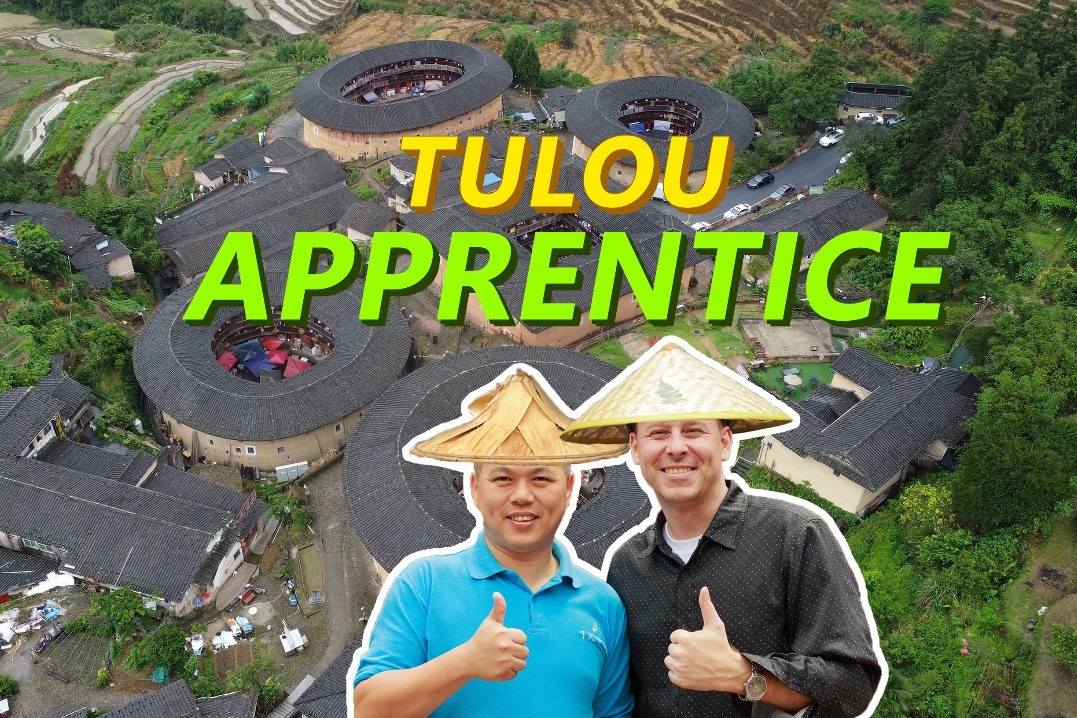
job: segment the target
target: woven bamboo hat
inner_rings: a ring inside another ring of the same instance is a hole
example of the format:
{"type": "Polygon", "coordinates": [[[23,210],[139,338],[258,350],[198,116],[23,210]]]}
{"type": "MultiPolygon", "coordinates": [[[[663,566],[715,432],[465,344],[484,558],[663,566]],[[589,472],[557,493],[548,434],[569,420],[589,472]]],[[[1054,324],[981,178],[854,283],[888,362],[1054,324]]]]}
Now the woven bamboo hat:
{"type": "Polygon", "coordinates": [[[472,417],[418,441],[407,449],[413,456],[451,462],[496,463],[511,465],[547,465],[580,464],[619,456],[628,451],[624,441],[595,444],[568,442],[560,437],[572,420],[559,406],[560,400],[552,397],[538,380],[522,367],[515,367],[515,371],[506,375],[490,390],[473,399],[466,409],[472,417]]]}
{"type": "Polygon", "coordinates": [[[788,424],[797,420],[775,400],[704,359],[677,339],[665,339],[609,384],[598,397],[587,404],[561,437],[567,440],[591,443],[621,443],[627,441],[629,433],[627,425],[640,422],[678,421],[702,419],[719,419],[727,421],[735,434],[759,431],[788,424]]]}

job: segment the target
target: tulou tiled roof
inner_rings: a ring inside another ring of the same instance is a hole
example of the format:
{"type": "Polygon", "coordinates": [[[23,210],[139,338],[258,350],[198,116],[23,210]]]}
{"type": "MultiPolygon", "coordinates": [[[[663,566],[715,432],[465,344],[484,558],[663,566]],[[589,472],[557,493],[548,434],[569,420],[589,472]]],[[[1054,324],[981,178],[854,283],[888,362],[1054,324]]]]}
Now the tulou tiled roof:
{"type": "Polygon", "coordinates": [[[374,232],[383,230],[391,221],[397,217],[397,212],[386,205],[370,201],[360,201],[352,206],[340,219],[338,223],[340,227],[354,230],[371,236],[374,232]]]}
{"type": "MultiPolygon", "coordinates": [[[[447,257],[454,231],[483,231],[512,236],[506,229],[537,215],[528,202],[534,181],[533,172],[527,179],[521,201],[511,208],[496,215],[485,215],[475,211],[460,198],[458,181],[443,171],[434,213],[406,213],[399,218],[406,230],[423,234],[436,246],[440,255],[447,257]]],[[[665,232],[680,232],[690,236],[690,229],[677,218],[665,215],[648,205],[633,213],[618,215],[604,212],[588,198],[583,188],[583,160],[570,156],[562,166],[558,188],[562,192],[574,193],[580,200],[580,206],[576,216],[594,227],[597,232],[618,231],[628,233],[649,276],[653,277],[665,232]]],[[[552,292],[550,301],[574,303],[582,307],[590,307],[600,254],[597,242],[587,255],[562,257],[559,261],[560,266],[574,265],[579,269],[582,284],[578,290],[557,289],[552,292]]],[[[518,259],[514,273],[498,289],[510,314],[518,319],[521,311],[531,254],[524,246],[511,239],[518,259]]],[[[694,266],[704,259],[688,241],[683,266],[694,266]]],[[[487,168],[488,172],[500,174],[505,163],[491,160],[487,168]]],[[[631,288],[627,281],[622,280],[617,297],[630,294],[631,288]]],[[[541,332],[546,326],[526,325],[533,332],[541,332]]]]}
{"type": "MultiPolygon", "coordinates": [[[[287,268],[295,233],[333,226],[357,200],[345,183],[347,175],[326,151],[305,149],[295,156],[293,144],[284,143],[282,152],[275,153],[276,146],[283,141],[279,139],[262,149],[268,154],[284,155],[283,159],[271,159],[268,171],[238,186],[230,185],[218,190],[157,226],[157,236],[162,249],[183,276],[189,279],[205,273],[229,231],[252,232],[259,241],[263,259],[267,267],[287,268]]],[[[256,159],[260,162],[265,159],[259,155],[256,159]]]]}
{"type": "Polygon", "coordinates": [[[326,669],[293,703],[304,718],[341,718],[347,714],[347,706],[351,698],[350,683],[347,674],[355,652],[361,645],[361,639],[354,639],[329,665],[326,669]]]}
{"type": "Polygon", "coordinates": [[[102,477],[132,485],[138,485],[155,467],[156,461],[154,457],[146,452],[129,450],[125,448],[120,451],[113,451],[98,447],[63,439],[54,442],[35,458],[53,465],[102,477]]]}
{"type": "MultiPolygon", "coordinates": [[[[728,136],[734,142],[736,154],[744,150],[754,140],[755,125],[753,115],[740,101],[728,94],[693,79],[668,76],[648,76],[605,83],[582,90],[567,102],[566,124],[571,133],[591,149],[612,136],[635,134],[618,119],[624,105],[632,101],[661,98],[684,101],[697,107],[702,115],[701,123],[690,138],[694,147],[689,170],[698,171],[707,168],[712,136],[728,136]]],[[[668,139],[648,134],[644,138],[657,155],[661,166],[665,167],[669,149],[668,139]]],[[[630,157],[620,160],[625,164],[634,164],[634,160],[630,157]]]]}
{"type": "Polygon", "coordinates": [[[67,550],[65,569],[110,585],[124,585],[146,595],[160,590],[167,601],[180,600],[206,559],[206,552],[216,534],[231,523],[233,517],[226,512],[147,489],[31,459],[0,459],[0,488],[6,500],[0,504],[0,530],[67,550]]]}
{"type": "Polygon", "coordinates": [[[768,256],[773,260],[775,248],[772,241],[779,232],[791,231],[799,233],[804,242],[803,256],[806,258],[815,254],[826,242],[845,232],[862,229],[873,223],[888,218],[888,210],[877,202],[866,191],[849,188],[838,188],[819,195],[813,195],[787,204],[774,211],[760,216],[736,227],[735,232],[763,232],[772,239],[768,256]]]}
{"type": "Polygon", "coordinates": [[[115,259],[130,255],[130,251],[122,242],[98,231],[93,223],[63,207],[34,202],[6,203],[0,205],[0,223],[16,224],[22,221],[28,221],[44,228],[52,238],[61,244],[63,251],[70,259],[72,269],[85,275],[96,288],[108,288],[113,280],[108,271],[108,263],[115,259]]]}
{"type": "Polygon", "coordinates": [[[62,355],[50,355],[52,367],[49,373],[36,384],[36,388],[47,393],[61,404],[60,413],[65,419],[72,419],[84,405],[91,400],[92,391],[84,385],[68,377],[63,370],[62,355]]]}
{"type": "Polygon", "coordinates": [[[58,567],[57,561],[31,554],[0,547],[0,594],[7,594],[27,586],[33,586],[45,579],[49,573],[55,571],[58,567]]]}
{"type": "Polygon", "coordinates": [[[908,97],[912,94],[912,88],[908,86],[867,83],[846,83],[845,91],[839,100],[838,104],[876,109],[895,109],[908,97]]]}
{"type": "Polygon", "coordinates": [[[512,84],[512,71],[508,63],[496,55],[479,47],[443,40],[422,40],[375,47],[341,57],[316,70],[301,82],[292,95],[293,105],[304,118],[324,127],[346,132],[375,134],[401,132],[431,126],[466,114],[497,98],[512,84]],[[422,58],[442,58],[458,62],[465,68],[462,76],[438,91],[382,103],[362,104],[344,97],[341,91],[348,82],[371,69],[385,65],[422,58]]]}
{"type": "Polygon", "coordinates": [[[33,387],[19,387],[10,389],[0,394],[0,457],[14,457],[19,455],[60,411],[63,404],[48,393],[33,387]]]}
{"type": "MultiPolygon", "coordinates": [[[[400,310],[389,308],[385,326],[369,326],[358,321],[362,282],[332,295],[312,298],[309,315],[324,323],[335,340],[335,349],[308,371],[284,381],[260,384],[229,374],[218,365],[210,341],[221,324],[241,317],[241,309],[233,307],[220,309],[209,326],[191,326],[182,316],[199,283],[193,282],[169,296],[149,317],[135,344],[133,355],[134,371],[144,393],[154,405],[177,421],[210,435],[241,441],[260,441],[290,438],[333,423],[371,402],[402,374],[410,353],[411,339],[400,310]]],[[[266,272],[271,304],[281,306],[285,272],[266,272]]]]}
{"type": "Polygon", "coordinates": [[[801,418],[800,427],[774,437],[799,455],[813,458],[870,491],[878,490],[938,439],[950,447],[964,435],[963,423],[975,410],[975,399],[958,393],[951,388],[958,370],[913,374],[888,363],[858,347],[845,350],[832,366],[838,371],[839,361],[845,370],[860,379],[857,383],[873,391],[859,402],[853,393],[833,387],[822,387],[796,406],[801,418]]]}
{"type": "Polygon", "coordinates": [[[117,709],[106,714],[101,718],[254,718],[257,706],[257,696],[243,692],[234,692],[222,695],[197,699],[184,679],[180,679],[166,685],[155,691],[142,696],[117,709]]]}
{"type": "MultiPolygon", "coordinates": [[[[462,399],[470,392],[487,383],[515,362],[526,363],[541,373],[569,407],[577,407],[619,373],[616,367],[588,356],[560,348],[520,346],[478,350],[449,357],[415,371],[396,383],[366,412],[348,440],[344,463],[344,493],[355,528],[376,561],[388,571],[414,551],[457,544],[469,536],[475,524],[462,496],[453,487],[454,472],[441,467],[411,463],[403,458],[402,449],[410,439],[438,424],[459,417],[462,399]]],[[[596,497],[576,509],[565,533],[581,559],[599,567],[608,548],[616,538],[648,517],[651,506],[632,473],[623,465],[608,467],[605,482],[596,497]]]]}

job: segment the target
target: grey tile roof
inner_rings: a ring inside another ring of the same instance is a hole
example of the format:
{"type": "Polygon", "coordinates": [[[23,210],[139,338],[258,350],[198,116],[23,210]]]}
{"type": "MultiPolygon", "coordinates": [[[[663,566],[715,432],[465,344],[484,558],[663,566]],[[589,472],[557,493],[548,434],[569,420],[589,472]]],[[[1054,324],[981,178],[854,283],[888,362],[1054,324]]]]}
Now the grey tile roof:
{"type": "Polygon", "coordinates": [[[0,547],[0,593],[9,593],[23,587],[35,585],[45,579],[49,573],[56,570],[58,566],[57,561],[31,554],[0,547]]]}
{"type": "Polygon", "coordinates": [[[867,83],[846,83],[845,91],[839,100],[839,104],[877,109],[896,109],[912,92],[912,88],[904,85],[890,85],[867,83]]]}
{"type": "Polygon", "coordinates": [[[964,434],[963,423],[975,410],[975,400],[955,392],[951,387],[954,377],[937,372],[914,374],[892,365],[862,349],[854,347],[846,350],[832,366],[837,372],[849,377],[848,372],[860,379],[857,383],[873,390],[865,399],[857,401],[854,393],[831,386],[822,387],[796,406],[802,420],[798,428],[775,436],[777,440],[801,456],[811,457],[872,492],[876,491],[937,439],[952,447],[964,434]]]}
{"type": "MultiPolygon", "coordinates": [[[[223,511],[235,517],[247,502],[249,495],[168,465],[159,465],[142,486],[147,489],[223,511]]],[[[245,516],[236,533],[245,536],[249,530],[268,509],[267,503],[258,498],[245,516]]]]}
{"type": "Polygon", "coordinates": [[[975,398],[981,388],[981,384],[971,373],[958,369],[950,367],[945,367],[930,374],[937,377],[952,390],[961,395],[967,398],[975,398]]]}
{"type": "Polygon", "coordinates": [[[569,103],[580,91],[574,88],[563,85],[559,85],[545,90],[545,96],[537,101],[549,117],[556,112],[566,110],[569,103]]]}
{"type": "MultiPolygon", "coordinates": [[[[448,177],[442,177],[434,213],[406,213],[399,218],[407,230],[423,234],[436,246],[441,256],[446,257],[451,245],[452,233],[460,231],[486,231],[507,236],[507,228],[536,216],[528,201],[534,180],[533,175],[527,179],[521,202],[497,215],[482,215],[463,202],[459,195],[459,186],[448,177]]],[[[600,231],[623,231],[629,235],[649,275],[653,276],[665,232],[680,232],[690,237],[690,229],[675,217],[664,215],[647,205],[637,212],[625,215],[607,214],[588,198],[583,188],[583,161],[572,156],[562,166],[558,190],[576,195],[581,202],[577,216],[600,231]]],[[[588,255],[565,257],[560,260],[562,267],[570,263],[579,268],[582,282],[580,290],[557,290],[552,293],[551,301],[572,302],[584,307],[590,306],[600,254],[596,245],[588,255]]],[[[523,246],[514,242],[518,260],[514,274],[498,288],[511,315],[518,318],[521,310],[531,253],[523,246]]],[[[684,266],[692,266],[704,260],[688,241],[684,266]]],[[[491,161],[487,170],[499,174],[504,163],[491,161]]],[[[622,281],[618,296],[625,296],[631,292],[628,281],[622,281]]],[[[548,327],[538,325],[524,325],[533,332],[538,333],[548,327]]]]}
{"type": "Polygon", "coordinates": [[[434,125],[471,112],[498,97],[512,84],[512,70],[503,59],[480,47],[442,40],[422,40],[376,47],[341,57],[316,70],[301,82],[292,95],[293,104],[301,116],[323,127],[354,133],[384,133],[401,132],[434,125]],[[442,58],[457,61],[465,67],[464,74],[437,92],[382,103],[362,104],[344,98],[341,92],[346,83],[370,69],[388,64],[422,58],[442,58]]]}
{"type": "MultiPolygon", "coordinates": [[[[690,138],[694,148],[690,164],[691,172],[707,168],[712,136],[729,136],[734,143],[736,153],[745,150],[754,138],[755,124],[751,112],[739,101],[730,95],[693,79],[662,76],[649,76],[610,82],[584,89],[570,100],[566,112],[566,125],[574,136],[593,149],[601,142],[613,136],[635,134],[618,119],[622,106],[631,101],[662,98],[689,102],[702,112],[702,121],[690,138]]],[[[669,149],[669,140],[648,134],[644,138],[658,156],[661,166],[665,167],[669,149]]],[[[630,156],[621,161],[625,164],[635,164],[630,156]]]]}
{"type": "Polygon", "coordinates": [[[351,229],[369,235],[384,228],[397,216],[397,212],[386,205],[368,201],[360,201],[350,207],[337,224],[342,227],[351,229]]]}
{"type": "Polygon", "coordinates": [[[361,645],[361,639],[355,639],[343,652],[332,661],[326,669],[307,689],[301,696],[293,702],[304,718],[341,718],[347,714],[347,705],[351,694],[348,688],[347,673],[355,653],[361,645]]]}
{"type": "MultiPolygon", "coordinates": [[[[467,137],[482,137],[487,140],[489,147],[489,157],[495,159],[504,159],[507,152],[508,136],[495,129],[487,129],[468,132],[460,135],[460,147],[466,147],[467,137]]],[[[409,154],[400,154],[389,157],[389,163],[396,169],[414,175],[417,169],[417,157],[409,154]]],[[[441,173],[460,173],[463,163],[463,153],[457,155],[447,156],[442,159],[441,173]]],[[[443,185],[439,185],[439,191],[446,189],[443,185]]]]}
{"type": "MultiPolygon", "coordinates": [[[[197,328],[181,318],[199,283],[193,282],[166,298],[150,316],[135,343],[132,362],[142,390],[154,405],[180,422],[214,436],[238,440],[273,440],[296,436],[332,423],[369,403],[402,374],[411,349],[411,338],[399,309],[389,308],[385,326],[368,326],[358,321],[362,282],[333,295],[313,297],[309,314],[323,322],[335,339],[335,350],[309,371],[278,383],[255,383],[227,373],[217,364],[210,341],[221,324],[240,316],[241,308],[220,309],[210,325],[197,328]]],[[[267,272],[271,302],[279,307],[283,290],[284,272],[267,272]]]]}
{"type": "Polygon", "coordinates": [[[890,384],[907,373],[895,365],[891,364],[860,347],[850,347],[841,353],[837,359],[830,365],[833,370],[870,392],[882,386],[890,384]]]}
{"type": "Polygon", "coordinates": [[[138,698],[118,709],[105,714],[102,718],[199,718],[199,713],[196,698],[184,680],[181,679],[164,686],[159,689],[138,698]]]}
{"type": "Polygon", "coordinates": [[[214,158],[208,162],[195,168],[194,172],[203,174],[211,180],[226,176],[235,168],[235,164],[224,158],[214,158]]]}
{"type": "Polygon", "coordinates": [[[21,387],[10,389],[0,394],[0,457],[17,457],[26,448],[61,409],[63,405],[49,394],[32,387],[21,387]]]}
{"type": "Polygon", "coordinates": [[[0,218],[10,222],[29,221],[46,229],[50,236],[61,244],[64,252],[71,260],[72,269],[85,275],[96,288],[107,288],[111,282],[107,266],[109,261],[132,254],[122,242],[98,231],[90,221],[63,207],[34,202],[25,202],[17,204],[7,204],[0,211],[0,218]],[[107,243],[103,248],[97,249],[100,243],[107,243]]]}
{"type": "Polygon", "coordinates": [[[226,160],[234,166],[239,166],[239,161],[261,151],[262,147],[256,138],[248,135],[240,138],[214,151],[214,155],[226,160]]]}
{"type": "MultiPolygon", "coordinates": [[[[419,369],[395,384],[366,412],[349,438],[344,459],[344,494],[354,526],[374,558],[385,570],[391,570],[402,558],[418,550],[455,545],[468,537],[475,523],[462,497],[452,486],[454,473],[442,467],[420,465],[404,460],[402,450],[407,441],[438,424],[459,417],[461,400],[470,392],[492,380],[512,363],[524,362],[540,372],[569,407],[576,407],[619,373],[616,367],[588,356],[560,348],[519,346],[477,350],[449,357],[419,369]]],[[[598,567],[613,540],[648,517],[650,505],[631,472],[623,464],[609,467],[604,485],[593,499],[577,508],[565,532],[580,558],[598,567]]]]}
{"type": "Polygon", "coordinates": [[[99,447],[64,439],[53,443],[35,458],[53,465],[121,482],[126,484],[135,485],[152,470],[156,462],[154,457],[146,452],[134,451],[124,448],[122,452],[116,452],[99,447]]]}
{"type": "Polygon", "coordinates": [[[181,598],[206,559],[206,551],[214,535],[232,520],[228,513],[156,492],[30,459],[0,459],[0,489],[6,500],[0,504],[0,530],[69,550],[66,562],[72,572],[112,585],[123,585],[145,594],[160,590],[168,601],[181,598]]]}
{"type": "Polygon", "coordinates": [[[810,196],[787,204],[774,211],[760,216],[736,227],[735,232],[763,232],[771,239],[770,258],[774,257],[774,238],[778,232],[797,231],[804,240],[804,258],[814,254],[828,241],[843,232],[861,229],[873,223],[888,218],[888,210],[876,201],[866,191],[849,188],[838,188],[819,195],[810,196]]]}
{"type": "Polygon", "coordinates": [[[254,695],[244,692],[234,692],[223,695],[203,698],[198,698],[196,702],[200,718],[254,718],[257,707],[257,699],[254,695]]]}
{"type": "Polygon", "coordinates": [[[83,406],[91,401],[92,391],[87,387],[67,376],[63,371],[62,356],[54,355],[49,357],[52,362],[52,370],[36,384],[36,388],[47,393],[61,404],[60,412],[62,417],[69,419],[73,418],[83,406]]]}

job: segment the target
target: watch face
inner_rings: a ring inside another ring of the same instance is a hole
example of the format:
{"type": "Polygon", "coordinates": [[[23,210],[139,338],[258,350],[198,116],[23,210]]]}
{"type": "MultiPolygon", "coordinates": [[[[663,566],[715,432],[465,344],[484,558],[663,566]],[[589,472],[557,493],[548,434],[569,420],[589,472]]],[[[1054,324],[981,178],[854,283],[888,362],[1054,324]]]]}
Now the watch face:
{"type": "Polygon", "coordinates": [[[753,674],[746,683],[745,687],[746,699],[753,702],[761,700],[766,692],[767,688],[766,676],[759,674],[753,674]]]}

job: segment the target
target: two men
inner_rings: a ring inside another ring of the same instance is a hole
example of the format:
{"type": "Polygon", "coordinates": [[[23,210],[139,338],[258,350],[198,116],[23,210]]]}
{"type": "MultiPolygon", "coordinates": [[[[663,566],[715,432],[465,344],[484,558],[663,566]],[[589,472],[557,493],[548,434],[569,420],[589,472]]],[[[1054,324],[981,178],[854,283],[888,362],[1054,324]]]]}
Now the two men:
{"type": "Polygon", "coordinates": [[[555,539],[574,494],[569,464],[590,462],[623,454],[624,446],[586,445],[563,442],[559,436],[571,420],[535,378],[520,369],[469,404],[471,419],[412,442],[407,451],[422,459],[475,465],[469,485],[474,506],[482,518],[482,531],[474,541],[449,553],[419,557],[407,564],[382,593],[355,679],[355,716],[549,716],[624,718],[633,711],[629,685],[626,620],[622,604],[608,585],[574,564],[567,550],[555,539]]]}
{"type": "Polygon", "coordinates": [[[800,715],[851,717],[867,712],[881,681],[882,665],[869,623],[868,608],[842,540],[823,513],[792,501],[747,492],[726,478],[722,464],[730,459],[734,433],[758,432],[793,421],[763,394],[755,392],[669,340],[652,350],[589,403],[563,437],[589,443],[629,441],[632,458],[662,510],[654,524],[622,544],[608,562],[608,580],[623,600],[628,615],[636,714],[643,717],[768,715],[772,707],[800,715]]]}

